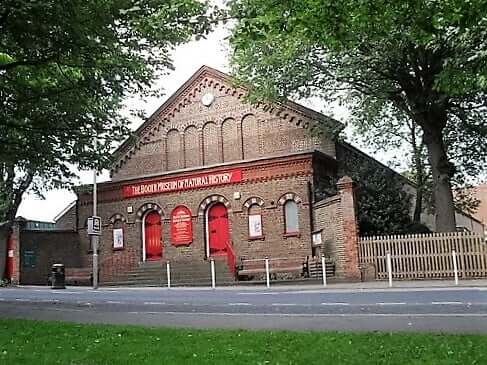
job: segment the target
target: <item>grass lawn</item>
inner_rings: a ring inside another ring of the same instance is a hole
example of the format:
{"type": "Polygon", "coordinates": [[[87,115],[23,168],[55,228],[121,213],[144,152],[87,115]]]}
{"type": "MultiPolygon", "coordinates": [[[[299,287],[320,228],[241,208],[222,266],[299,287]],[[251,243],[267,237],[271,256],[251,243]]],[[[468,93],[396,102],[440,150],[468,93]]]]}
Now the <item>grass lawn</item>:
{"type": "Polygon", "coordinates": [[[461,335],[399,334],[373,333],[357,334],[322,332],[307,332],[199,330],[139,327],[133,326],[83,325],[66,323],[19,320],[0,320],[0,365],[23,364],[171,364],[331,364],[335,365],[350,364],[487,364],[487,336],[461,335]]]}

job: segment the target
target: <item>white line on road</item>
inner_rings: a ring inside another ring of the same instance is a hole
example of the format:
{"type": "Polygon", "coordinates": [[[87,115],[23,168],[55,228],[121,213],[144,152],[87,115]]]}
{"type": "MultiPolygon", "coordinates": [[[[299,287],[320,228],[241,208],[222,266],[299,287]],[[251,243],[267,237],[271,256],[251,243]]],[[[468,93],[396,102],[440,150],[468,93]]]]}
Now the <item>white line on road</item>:
{"type": "Polygon", "coordinates": [[[378,305],[383,306],[394,305],[406,305],[406,303],[404,302],[379,302],[375,304],[378,305]]]}
{"type": "Polygon", "coordinates": [[[273,303],[270,305],[275,306],[297,306],[297,304],[295,303],[273,303]]]}
{"type": "Polygon", "coordinates": [[[122,302],[120,301],[108,301],[105,303],[110,304],[122,304],[122,302]]]}
{"type": "Polygon", "coordinates": [[[443,302],[431,302],[432,305],[461,305],[465,304],[465,303],[457,301],[445,301],[443,302]]]}
{"type": "MultiPolygon", "coordinates": [[[[435,317],[439,318],[452,317],[472,317],[479,318],[487,317],[487,313],[423,313],[425,314],[415,313],[410,314],[402,313],[395,314],[389,313],[353,313],[349,314],[343,313],[313,313],[315,314],[307,313],[239,313],[217,312],[184,312],[164,311],[157,314],[185,315],[204,316],[245,316],[249,317],[253,316],[276,317],[353,317],[387,317],[416,318],[435,317]]],[[[154,312],[127,312],[131,314],[154,314],[154,312]]]]}
{"type": "Polygon", "coordinates": [[[237,303],[229,303],[226,305],[233,306],[251,306],[252,304],[244,302],[239,302],[237,303]]]}
{"type": "Polygon", "coordinates": [[[30,302],[33,300],[21,298],[16,298],[15,301],[22,302],[30,302]]]}
{"type": "Polygon", "coordinates": [[[351,303],[339,302],[325,302],[321,303],[321,305],[328,306],[349,306],[350,304],[351,303]]]}
{"type": "Polygon", "coordinates": [[[163,302],[144,302],[144,305],[164,305],[167,303],[163,302]]]}

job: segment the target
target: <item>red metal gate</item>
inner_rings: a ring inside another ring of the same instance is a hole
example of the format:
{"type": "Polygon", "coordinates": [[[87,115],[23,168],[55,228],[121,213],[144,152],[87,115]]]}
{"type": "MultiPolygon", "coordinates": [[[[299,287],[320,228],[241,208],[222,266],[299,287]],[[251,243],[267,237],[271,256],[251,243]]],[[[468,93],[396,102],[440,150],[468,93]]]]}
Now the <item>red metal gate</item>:
{"type": "Polygon", "coordinates": [[[149,213],[148,213],[145,219],[145,260],[160,260],[162,257],[162,253],[163,249],[162,244],[162,228],[160,215],[154,211],[149,213]]]}
{"type": "Polygon", "coordinates": [[[219,203],[210,207],[208,213],[208,226],[209,252],[210,256],[222,255],[226,255],[227,251],[227,248],[230,243],[229,236],[229,232],[228,213],[226,208],[223,204],[219,203]]]}

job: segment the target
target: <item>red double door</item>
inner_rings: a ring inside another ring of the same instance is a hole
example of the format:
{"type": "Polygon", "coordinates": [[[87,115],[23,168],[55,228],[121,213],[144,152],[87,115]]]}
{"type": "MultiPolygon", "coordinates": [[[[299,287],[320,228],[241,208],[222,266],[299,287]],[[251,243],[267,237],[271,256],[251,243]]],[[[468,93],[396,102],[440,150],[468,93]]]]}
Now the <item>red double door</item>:
{"type": "Polygon", "coordinates": [[[223,204],[219,203],[210,207],[208,213],[208,236],[209,256],[225,255],[230,242],[228,214],[227,208],[223,204]]]}
{"type": "MultiPolygon", "coordinates": [[[[226,255],[230,242],[228,215],[227,209],[223,204],[219,203],[210,207],[208,213],[208,236],[209,256],[226,255]]],[[[161,216],[155,211],[147,214],[144,225],[145,245],[145,260],[150,261],[162,259],[163,255],[161,216]]]]}
{"type": "Polygon", "coordinates": [[[152,261],[161,259],[163,255],[162,234],[161,216],[157,212],[153,211],[153,212],[148,213],[145,219],[144,229],[145,239],[145,260],[152,261]]]}

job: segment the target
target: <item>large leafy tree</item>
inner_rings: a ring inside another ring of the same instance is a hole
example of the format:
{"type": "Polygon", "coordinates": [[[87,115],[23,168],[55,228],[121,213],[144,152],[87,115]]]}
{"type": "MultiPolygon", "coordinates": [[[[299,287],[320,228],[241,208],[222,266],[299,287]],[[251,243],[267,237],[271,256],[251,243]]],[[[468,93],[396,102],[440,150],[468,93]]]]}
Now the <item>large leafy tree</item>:
{"type": "MultiPolygon", "coordinates": [[[[373,101],[369,106],[369,110],[362,110],[352,114],[361,116],[351,119],[355,138],[361,140],[363,144],[379,153],[396,151],[395,155],[389,160],[389,164],[403,169],[403,174],[416,184],[416,189],[413,219],[414,223],[420,223],[422,212],[431,213],[435,211],[434,202],[431,195],[432,180],[431,171],[427,163],[427,153],[422,137],[422,131],[420,127],[399,111],[389,110],[385,108],[375,109],[373,101]],[[370,113],[364,120],[363,116],[364,111],[370,113]]],[[[445,134],[447,143],[445,143],[448,154],[457,167],[451,182],[454,193],[454,204],[457,210],[471,214],[477,209],[479,202],[473,195],[470,188],[485,168],[482,157],[477,155],[482,151],[484,142],[479,135],[469,136],[469,144],[464,144],[459,137],[465,138],[465,134],[447,130],[445,134]]],[[[450,127],[457,126],[451,122],[450,127]]]]}
{"type": "MultiPolygon", "coordinates": [[[[351,0],[342,2],[305,0],[268,1],[264,0],[232,0],[230,4],[230,11],[237,21],[232,33],[233,59],[237,75],[255,87],[254,98],[281,98],[291,96],[305,97],[315,93],[332,101],[340,97],[359,106],[353,110],[393,109],[421,128],[423,141],[426,146],[433,180],[433,193],[436,210],[436,230],[441,231],[456,230],[451,180],[456,168],[447,153],[446,145],[454,134],[460,151],[468,151],[454,160],[463,163],[476,159],[486,163],[487,144],[480,143],[487,135],[485,119],[487,80],[487,0],[402,0],[351,0]]],[[[364,120],[370,113],[363,113],[364,120]]]]}
{"type": "Polygon", "coordinates": [[[68,1],[46,0],[1,0],[0,5],[0,221],[3,227],[0,231],[0,247],[5,246],[5,240],[24,193],[30,189],[38,193],[51,186],[66,186],[74,175],[71,166],[76,165],[80,168],[103,168],[109,163],[113,144],[128,136],[128,122],[121,113],[123,98],[136,94],[144,96],[151,92],[151,83],[173,67],[170,52],[177,45],[187,41],[194,35],[203,36],[209,32],[214,14],[204,0],[73,0],[68,1]]]}

